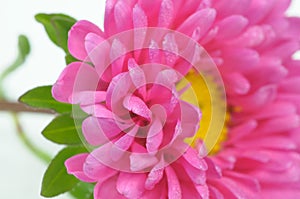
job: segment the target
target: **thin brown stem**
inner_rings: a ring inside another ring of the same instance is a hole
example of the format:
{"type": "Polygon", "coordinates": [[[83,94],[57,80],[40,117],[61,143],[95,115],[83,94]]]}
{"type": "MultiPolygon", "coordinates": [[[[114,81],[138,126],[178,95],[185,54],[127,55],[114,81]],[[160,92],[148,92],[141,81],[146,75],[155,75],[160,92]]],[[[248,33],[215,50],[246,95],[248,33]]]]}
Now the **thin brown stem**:
{"type": "Polygon", "coordinates": [[[4,100],[1,100],[0,103],[0,111],[6,111],[16,113],[24,112],[31,113],[38,113],[51,114],[55,114],[55,112],[51,110],[43,109],[38,109],[30,107],[20,103],[9,102],[4,100]]]}

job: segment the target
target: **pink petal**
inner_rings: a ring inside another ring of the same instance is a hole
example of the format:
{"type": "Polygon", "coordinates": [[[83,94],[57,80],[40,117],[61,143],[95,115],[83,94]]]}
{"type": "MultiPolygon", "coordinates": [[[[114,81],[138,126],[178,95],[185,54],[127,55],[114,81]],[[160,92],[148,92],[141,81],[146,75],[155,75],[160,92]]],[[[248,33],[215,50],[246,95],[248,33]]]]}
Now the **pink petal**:
{"type": "Polygon", "coordinates": [[[224,75],[224,83],[226,86],[226,90],[228,94],[233,94],[231,95],[238,94],[247,94],[250,89],[250,83],[242,74],[238,73],[232,73],[224,75]]]}
{"type": "Polygon", "coordinates": [[[104,165],[92,155],[89,155],[86,159],[84,166],[84,171],[87,176],[93,179],[97,179],[97,183],[101,183],[118,174],[118,171],[109,167],[105,165],[104,165]]]}
{"type": "Polygon", "coordinates": [[[289,28],[287,33],[287,37],[291,38],[293,40],[298,40],[299,42],[299,38],[298,36],[300,33],[300,21],[299,17],[290,17],[287,19],[289,23],[289,28]]]}
{"type": "Polygon", "coordinates": [[[110,61],[108,57],[110,48],[111,48],[110,44],[103,38],[93,33],[89,33],[85,38],[85,47],[87,52],[90,59],[94,65],[98,74],[102,77],[104,75],[104,71],[106,70],[108,66],[110,61]]]}
{"type": "Polygon", "coordinates": [[[132,151],[136,152],[135,153],[131,153],[130,158],[130,168],[132,172],[139,172],[144,170],[150,167],[153,167],[158,161],[156,157],[151,155],[152,154],[144,153],[138,153],[132,146],[132,151]]]}
{"type": "Polygon", "coordinates": [[[206,180],[206,172],[202,170],[200,170],[191,165],[187,162],[186,161],[182,161],[181,163],[185,171],[193,182],[198,185],[202,185],[205,184],[206,180]]]}
{"type": "Polygon", "coordinates": [[[71,104],[79,104],[84,106],[88,105],[92,105],[92,104],[104,102],[106,98],[106,92],[104,91],[81,91],[83,92],[75,93],[70,97],[71,104]]]}
{"type": "MultiPolygon", "coordinates": [[[[264,107],[260,110],[251,114],[247,113],[247,114],[240,112],[242,113],[235,113],[233,116],[232,120],[237,122],[241,121],[248,120],[256,119],[261,120],[278,117],[287,116],[291,115],[295,113],[296,113],[297,109],[292,103],[286,102],[282,102],[278,101],[280,102],[274,102],[264,107]]],[[[233,137],[234,137],[238,135],[233,135],[233,137]]]]}
{"type": "Polygon", "coordinates": [[[162,0],[151,1],[147,0],[138,0],[138,4],[145,12],[148,17],[148,19],[152,19],[148,21],[150,27],[157,26],[158,16],[158,12],[159,12],[162,0]],[[149,9],[150,8],[152,9],[149,9]]]}
{"type": "Polygon", "coordinates": [[[221,178],[222,176],[222,172],[220,168],[221,167],[218,167],[212,159],[208,157],[206,157],[205,160],[206,163],[208,168],[206,172],[207,174],[207,178],[221,178]]]}
{"type": "MultiPolygon", "coordinates": [[[[164,111],[168,114],[170,114],[178,104],[178,100],[176,98],[173,94],[172,90],[169,89],[159,84],[154,84],[148,92],[148,95],[147,99],[149,103],[150,102],[148,106],[151,107],[154,105],[160,105],[162,106],[164,111]]],[[[163,112],[161,111],[160,111],[161,113],[163,112]]]]}
{"type": "Polygon", "coordinates": [[[230,100],[229,99],[229,103],[231,103],[243,109],[243,111],[253,111],[263,107],[264,106],[268,104],[274,99],[276,92],[276,88],[273,86],[264,86],[266,87],[262,87],[257,91],[253,94],[243,97],[236,97],[234,100],[234,102],[230,100]]]}
{"type": "Polygon", "coordinates": [[[238,182],[239,183],[244,185],[248,188],[252,190],[252,191],[259,192],[261,187],[260,186],[259,181],[251,176],[250,176],[246,174],[236,172],[232,171],[227,171],[229,172],[224,172],[226,176],[233,180],[238,182]]]}
{"type": "Polygon", "coordinates": [[[162,180],[164,173],[164,166],[161,164],[164,162],[161,162],[154,167],[153,168],[149,173],[145,182],[145,188],[148,190],[152,190],[155,186],[157,184],[162,180]]]}
{"type": "Polygon", "coordinates": [[[149,191],[145,191],[143,195],[140,199],[162,199],[167,197],[168,196],[164,193],[163,193],[165,189],[163,185],[159,185],[153,189],[149,191]]]}
{"type": "Polygon", "coordinates": [[[242,187],[241,187],[235,183],[230,180],[226,179],[228,178],[223,178],[221,182],[216,183],[212,183],[212,185],[218,189],[224,196],[224,198],[236,199],[247,198],[247,196],[243,191],[242,187]]]}
{"type": "Polygon", "coordinates": [[[206,185],[195,185],[197,191],[200,196],[200,197],[205,198],[209,198],[210,193],[208,187],[208,185],[204,184],[206,185]]]}
{"type": "Polygon", "coordinates": [[[149,47],[149,53],[148,58],[149,56],[149,62],[152,63],[160,63],[161,59],[162,59],[161,56],[160,49],[157,43],[153,40],[151,40],[149,47]]]}
{"type": "Polygon", "coordinates": [[[287,76],[289,72],[288,71],[284,66],[279,65],[275,65],[273,66],[265,66],[257,68],[257,70],[255,70],[248,75],[249,80],[253,82],[251,82],[252,89],[256,90],[256,89],[261,87],[265,85],[272,84],[278,84],[287,76]],[[273,75],[268,75],[271,74],[273,75]]]}
{"type": "Polygon", "coordinates": [[[234,143],[250,134],[257,126],[257,122],[254,120],[250,120],[238,125],[237,125],[230,129],[230,133],[228,141],[224,144],[227,145],[231,145],[229,144],[234,143]]]}
{"type": "Polygon", "coordinates": [[[112,154],[114,151],[116,147],[114,143],[117,139],[115,139],[103,145],[102,146],[95,149],[91,152],[91,155],[96,159],[102,163],[106,165],[110,168],[120,171],[129,171],[130,168],[129,155],[128,153],[124,153],[120,155],[118,161],[114,160],[113,159],[112,154]]]}
{"type": "MultiPolygon", "coordinates": [[[[175,129],[173,130],[172,135],[173,136],[169,144],[170,145],[176,145],[176,141],[180,140],[178,139],[182,137],[183,137],[183,132],[181,124],[182,123],[178,120],[176,123],[175,129]]],[[[167,130],[165,130],[164,133],[167,134],[168,134],[167,130]]],[[[168,139],[164,139],[164,141],[166,140],[168,139]]],[[[177,146],[178,148],[180,147],[178,146],[177,146]]],[[[190,136],[185,136],[188,137],[190,136]]],[[[165,128],[167,128],[166,126],[165,128]]],[[[166,138],[166,135],[165,136],[166,138]]]]}
{"type": "Polygon", "coordinates": [[[259,127],[254,131],[261,135],[264,134],[266,134],[279,133],[287,131],[292,130],[300,126],[300,119],[298,115],[292,115],[284,117],[274,118],[261,123],[259,127]]]}
{"type": "Polygon", "coordinates": [[[94,189],[94,199],[112,198],[115,199],[125,199],[127,198],[123,196],[117,191],[116,186],[117,181],[117,177],[114,177],[102,183],[97,183],[97,184],[94,189]]]}
{"type": "Polygon", "coordinates": [[[175,16],[174,9],[174,5],[172,0],[162,0],[162,5],[161,3],[160,11],[158,19],[158,27],[163,27],[168,28],[171,24],[172,23],[175,16]]]}
{"type": "Polygon", "coordinates": [[[281,1],[275,0],[277,1],[272,4],[273,6],[271,12],[269,15],[269,19],[272,19],[277,17],[281,17],[285,14],[284,13],[288,8],[291,3],[291,0],[279,0],[281,1]]]}
{"type": "Polygon", "coordinates": [[[107,0],[105,6],[105,14],[104,25],[104,29],[108,36],[111,36],[117,32],[116,27],[116,23],[114,17],[114,10],[115,4],[119,1],[117,0],[107,0]]]}
{"type": "Polygon", "coordinates": [[[98,84],[99,77],[98,76],[95,70],[90,65],[80,62],[74,62],[70,64],[63,70],[63,71],[55,84],[53,85],[52,92],[53,97],[57,100],[63,102],[71,103],[72,99],[70,99],[70,96],[77,92],[84,91],[96,91],[98,84]],[[88,79],[90,81],[85,81],[88,79]]]}
{"type": "Polygon", "coordinates": [[[118,192],[127,198],[137,199],[141,197],[145,190],[144,188],[144,184],[146,179],[146,175],[145,174],[133,173],[129,173],[121,172],[119,176],[117,182],[117,188],[118,192]]]}
{"type": "Polygon", "coordinates": [[[182,197],[182,193],[180,183],[174,170],[169,166],[165,168],[165,172],[167,177],[168,185],[168,193],[169,199],[181,199],[182,197]]]}
{"type": "Polygon", "coordinates": [[[268,162],[269,163],[264,164],[262,169],[258,169],[251,172],[251,175],[254,175],[261,183],[265,184],[281,185],[282,189],[285,184],[289,187],[288,184],[291,186],[292,185],[296,186],[299,182],[300,173],[299,170],[299,154],[291,153],[277,153],[277,151],[273,152],[272,154],[272,151],[268,154],[272,156],[272,161],[268,162]],[[276,179],[276,181],[273,180],[276,179]],[[282,158],[280,159],[277,158],[282,158]]]}
{"type": "MultiPolygon", "coordinates": [[[[199,193],[198,193],[196,189],[196,185],[195,185],[191,183],[186,183],[182,184],[181,188],[182,190],[182,194],[183,198],[192,199],[200,199],[198,198],[202,199],[204,197],[201,197],[199,193]]],[[[204,190],[201,190],[201,194],[202,194],[206,195],[204,192],[204,190]]],[[[206,199],[207,198],[209,198],[207,194],[206,199]]]]}
{"type": "Polygon", "coordinates": [[[147,27],[148,25],[148,20],[147,16],[142,8],[141,8],[137,3],[133,9],[133,22],[134,28],[136,28],[147,27]]]}
{"type": "Polygon", "coordinates": [[[80,21],[78,21],[71,29],[69,33],[68,44],[68,48],[71,54],[76,58],[80,60],[85,60],[87,57],[87,53],[85,49],[85,38],[88,33],[96,33],[94,34],[101,36],[99,37],[104,37],[104,33],[94,24],[88,21],[82,20],[80,21]]]}
{"type": "Polygon", "coordinates": [[[218,17],[222,18],[231,15],[240,14],[244,14],[247,10],[248,9],[251,2],[251,0],[229,0],[225,1],[213,1],[215,2],[213,6],[218,12],[218,17]]]}
{"type": "Polygon", "coordinates": [[[121,132],[120,128],[117,125],[114,120],[108,119],[102,119],[104,118],[99,119],[94,117],[88,117],[88,118],[84,120],[82,124],[82,128],[83,134],[88,143],[94,146],[98,146],[103,144],[107,142],[116,136],[121,132]]]}
{"type": "MultiPolygon", "coordinates": [[[[166,89],[172,90],[172,87],[173,89],[175,83],[178,81],[179,77],[175,70],[171,69],[167,69],[165,70],[161,70],[157,75],[155,81],[156,84],[161,85],[165,87],[166,87],[166,89]]],[[[154,91],[159,92],[158,90],[151,89],[154,91]]],[[[156,94],[158,94],[157,92],[156,94]]]]}
{"type": "Polygon", "coordinates": [[[298,76],[300,75],[300,60],[290,60],[286,62],[286,66],[289,70],[290,71],[290,75],[293,77],[298,76]]]}
{"type": "Polygon", "coordinates": [[[110,59],[112,63],[112,76],[115,76],[119,74],[123,71],[123,68],[126,51],[127,51],[126,48],[122,42],[117,39],[114,39],[111,46],[110,53],[110,59]]]}
{"type": "Polygon", "coordinates": [[[251,47],[255,47],[262,44],[262,43],[267,41],[274,36],[274,32],[273,34],[272,30],[269,30],[268,34],[265,34],[265,32],[264,27],[260,26],[250,26],[247,30],[235,39],[234,39],[228,43],[235,46],[251,47]]]}
{"type": "Polygon", "coordinates": [[[210,186],[209,190],[210,194],[210,199],[225,199],[222,193],[217,189],[211,186],[210,186]]]}
{"type": "Polygon", "coordinates": [[[247,14],[247,18],[248,18],[251,24],[257,24],[263,20],[270,12],[274,4],[276,4],[277,3],[273,0],[262,0],[258,1],[251,1],[251,5],[248,7],[250,7],[247,14]]]}
{"type": "Polygon", "coordinates": [[[259,63],[259,53],[251,49],[244,48],[240,49],[236,48],[228,48],[223,50],[223,55],[225,59],[224,66],[226,66],[224,70],[228,71],[229,72],[245,72],[249,71],[259,63]]]}
{"type": "Polygon", "coordinates": [[[131,28],[132,28],[132,24],[131,20],[127,20],[132,18],[132,11],[130,6],[128,2],[121,1],[117,1],[117,2],[114,7],[114,17],[117,31],[120,32],[127,30],[131,28]]]}
{"type": "Polygon", "coordinates": [[[133,113],[146,119],[150,121],[151,119],[152,114],[150,110],[142,99],[133,95],[132,96],[128,96],[124,99],[123,104],[125,108],[129,111],[133,112],[133,113]]]}
{"type": "Polygon", "coordinates": [[[296,86],[296,85],[300,85],[300,77],[295,77],[293,78],[285,79],[281,84],[279,90],[280,88],[280,91],[288,93],[300,93],[300,86],[296,86]]]}
{"type": "Polygon", "coordinates": [[[146,96],[146,78],[143,70],[137,64],[134,59],[129,59],[128,62],[128,67],[130,76],[132,81],[134,85],[138,90],[141,95],[142,95],[145,100],[146,96]]]}
{"type": "Polygon", "coordinates": [[[190,137],[194,136],[199,127],[199,123],[201,118],[201,114],[199,109],[193,105],[183,101],[180,102],[181,116],[181,121],[183,132],[183,136],[186,137],[190,137]]]}
{"type": "Polygon", "coordinates": [[[205,36],[204,35],[212,25],[215,19],[216,13],[216,11],[212,9],[208,8],[207,9],[203,9],[199,11],[198,11],[192,15],[177,29],[178,31],[188,35],[188,36],[192,36],[194,30],[198,27],[199,27],[201,32],[200,35],[203,36],[205,36]]]}
{"type": "Polygon", "coordinates": [[[73,175],[75,176],[82,181],[87,182],[94,182],[97,180],[87,177],[83,170],[83,166],[85,161],[88,156],[88,154],[78,154],[80,155],[76,155],[70,158],[65,161],[65,165],[68,173],[73,175]]]}
{"type": "Polygon", "coordinates": [[[130,147],[134,141],[135,137],[136,134],[139,128],[136,126],[127,133],[116,141],[113,146],[111,150],[111,158],[115,161],[119,160],[122,156],[130,147]]]}
{"type": "Polygon", "coordinates": [[[271,49],[265,54],[268,55],[276,57],[279,57],[284,60],[288,59],[291,56],[300,48],[300,44],[296,42],[292,41],[288,41],[290,42],[284,42],[277,46],[271,49]]]}
{"type": "Polygon", "coordinates": [[[296,113],[296,108],[293,104],[286,102],[276,102],[278,103],[273,103],[270,105],[265,107],[260,111],[256,113],[254,117],[258,119],[265,119],[278,117],[292,115],[296,113]]]}
{"type": "Polygon", "coordinates": [[[94,33],[88,33],[85,38],[85,46],[86,52],[87,52],[89,56],[93,58],[90,53],[94,50],[95,50],[96,47],[106,40],[106,39],[94,33]]]}
{"type": "Polygon", "coordinates": [[[200,170],[204,170],[203,171],[208,169],[208,167],[205,161],[199,157],[195,150],[191,148],[188,148],[186,152],[183,154],[183,158],[192,166],[200,170]]]}
{"type": "Polygon", "coordinates": [[[239,156],[235,164],[235,167],[238,169],[244,170],[245,169],[253,169],[253,168],[262,164],[266,164],[269,162],[270,162],[271,157],[266,153],[260,149],[256,150],[249,150],[242,152],[244,153],[239,154],[239,156]]]}
{"type": "Polygon", "coordinates": [[[199,10],[210,7],[205,5],[206,3],[210,4],[209,3],[208,1],[198,0],[194,0],[192,1],[173,1],[175,13],[173,14],[176,16],[176,20],[173,22],[175,26],[176,27],[177,27],[183,23],[186,19],[186,18],[194,13],[198,10],[199,10]]]}
{"type": "Polygon", "coordinates": [[[218,39],[225,39],[232,38],[240,34],[245,28],[248,24],[248,19],[240,15],[232,15],[222,20],[218,25],[219,29],[218,34],[218,39]]]}
{"type": "Polygon", "coordinates": [[[134,54],[135,58],[136,58],[140,57],[141,51],[139,50],[144,48],[145,39],[147,34],[147,30],[146,27],[148,27],[148,18],[146,15],[146,14],[142,8],[141,8],[137,3],[133,9],[133,18],[134,36],[134,54]],[[142,29],[143,28],[145,29],[142,29]]]}
{"type": "Polygon", "coordinates": [[[162,142],[163,138],[163,133],[162,131],[163,125],[159,119],[155,119],[151,125],[150,127],[146,141],[146,146],[149,153],[157,152],[158,149],[162,142]]]}
{"type": "MultiPolygon", "coordinates": [[[[172,33],[168,33],[164,38],[163,44],[163,48],[167,65],[169,66],[173,66],[177,60],[178,58],[178,47],[175,39],[175,35],[172,33]]],[[[177,81],[177,78],[175,78],[174,81],[177,81]]]]}
{"type": "Polygon", "coordinates": [[[281,185],[276,188],[274,188],[263,190],[261,198],[264,199],[270,199],[268,198],[277,199],[282,199],[282,197],[283,195],[285,199],[291,199],[300,198],[300,193],[298,189],[292,188],[288,188],[282,189],[281,185]]]}
{"type": "MultiPolygon", "coordinates": [[[[126,109],[122,108],[123,106],[122,102],[124,98],[129,94],[127,93],[132,93],[132,91],[130,91],[131,87],[132,87],[130,75],[127,74],[129,73],[122,73],[118,75],[114,77],[113,77],[112,81],[111,81],[107,90],[107,94],[106,105],[116,113],[118,112],[122,112],[123,109],[127,111],[125,112],[129,112],[126,109]]],[[[120,115],[123,115],[121,114],[117,113],[120,115]]]]}
{"type": "Polygon", "coordinates": [[[258,148],[264,148],[278,150],[293,150],[297,149],[297,145],[291,140],[284,137],[276,136],[277,137],[274,136],[270,137],[261,137],[258,139],[249,139],[236,144],[234,145],[240,148],[253,148],[254,146],[258,148]]]}
{"type": "Polygon", "coordinates": [[[95,104],[93,105],[84,106],[80,107],[87,113],[90,114],[95,117],[101,118],[105,118],[114,119],[115,117],[115,116],[105,105],[99,104],[95,104]]]}
{"type": "Polygon", "coordinates": [[[286,102],[289,102],[296,106],[298,111],[300,110],[300,103],[299,98],[300,100],[300,95],[298,94],[292,94],[288,93],[290,94],[280,93],[282,94],[278,94],[278,100],[286,102]]]}

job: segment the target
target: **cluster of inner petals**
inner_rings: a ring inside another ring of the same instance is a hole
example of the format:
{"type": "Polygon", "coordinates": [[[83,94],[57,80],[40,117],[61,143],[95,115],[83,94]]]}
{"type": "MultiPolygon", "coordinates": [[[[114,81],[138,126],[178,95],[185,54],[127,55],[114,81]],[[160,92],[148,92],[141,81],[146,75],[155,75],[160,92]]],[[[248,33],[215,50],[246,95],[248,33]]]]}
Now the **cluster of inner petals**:
{"type": "MultiPolygon", "coordinates": [[[[207,53],[197,42],[181,33],[159,28],[144,28],[125,32],[105,40],[103,35],[92,33],[87,34],[85,38],[85,47],[88,54],[82,62],[73,62],[66,68],[53,88],[54,98],[78,105],[89,115],[82,123],[82,130],[84,138],[92,151],[98,146],[103,158],[99,160],[115,168],[131,171],[150,169],[157,164],[164,158],[170,163],[177,159],[190,147],[186,140],[188,138],[193,138],[199,128],[199,122],[201,117],[198,100],[193,104],[182,96],[186,91],[190,91],[192,98],[203,97],[195,94],[197,92],[186,77],[191,69],[197,73],[203,70],[213,73],[216,67],[207,53]],[[148,157],[143,166],[135,167],[133,160],[137,158],[144,159],[148,157]],[[142,41],[138,47],[135,42],[137,38],[142,41]],[[143,157],[135,155],[142,152],[143,157]],[[126,169],[122,168],[124,164],[127,165],[126,169]]],[[[85,21],[81,21],[72,30],[76,32],[80,25],[91,25],[85,21]]]]}
{"type": "MultiPolygon", "coordinates": [[[[198,128],[200,117],[200,112],[198,108],[180,99],[180,95],[177,90],[176,83],[182,78],[180,74],[171,68],[155,64],[139,66],[134,59],[128,59],[128,71],[115,76],[110,83],[106,91],[100,91],[103,96],[102,101],[98,101],[94,104],[82,106],[83,110],[93,114],[83,122],[83,133],[88,143],[95,146],[104,145],[98,149],[103,149],[103,156],[111,156],[111,160],[116,161],[128,161],[136,153],[146,153],[149,158],[149,162],[146,166],[153,166],[158,163],[162,156],[165,157],[175,156],[170,161],[176,160],[179,156],[177,151],[184,150],[180,147],[188,147],[184,142],[184,138],[193,137],[198,128]],[[96,123],[97,131],[90,126],[91,122],[96,123]],[[172,152],[181,141],[181,143],[173,155],[172,152]],[[107,148],[111,148],[107,155],[107,148]],[[107,128],[108,125],[113,128],[107,128]]],[[[130,170],[144,169],[146,168],[135,168],[130,164],[130,170]]]]}

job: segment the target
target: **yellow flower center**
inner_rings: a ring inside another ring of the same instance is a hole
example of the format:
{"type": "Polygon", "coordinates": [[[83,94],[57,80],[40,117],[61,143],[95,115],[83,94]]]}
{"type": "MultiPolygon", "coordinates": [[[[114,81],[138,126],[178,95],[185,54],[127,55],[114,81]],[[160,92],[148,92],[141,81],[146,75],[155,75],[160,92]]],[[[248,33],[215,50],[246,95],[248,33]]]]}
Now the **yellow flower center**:
{"type": "Polygon", "coordinates": [[[185,76],[185,80],[182,80],[177,86],[178,89],[184,89],[188,83],[191,86],[181,95],[181,99],[199,107],[201,111],[202,115],[200,122],[200,127],[194,137],[186,139],[187,143],[194,147],[197,142],[201,139],[205,143],[208,154],[212,155],[217,153],[221,149],[222,143],[227,137],[228,128],[227,127],[230,117],[229,113],[226,110],[226,103],[224,91],[222,87],[216,83],[212,76],[208,75],[201,75],[192,70],[185,76]]]}

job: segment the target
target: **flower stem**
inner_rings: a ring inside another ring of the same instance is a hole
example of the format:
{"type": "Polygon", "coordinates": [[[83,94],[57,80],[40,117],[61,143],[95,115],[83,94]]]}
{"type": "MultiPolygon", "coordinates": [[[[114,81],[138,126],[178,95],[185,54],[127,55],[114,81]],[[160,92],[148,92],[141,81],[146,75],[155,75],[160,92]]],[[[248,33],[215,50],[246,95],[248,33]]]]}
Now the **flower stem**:
{"type": "Polygon", "coordinates": [[[30,141],[24,132],[22,127],[18,116],[16,113],[12,113],[12,117],[16,127],[18,135],[20,139],[29,150],[36,156],[43,161],[43,162],[48,163],[51,161],[51,157],[48,154],[37,147],[30,141]]]}
{"type": "Polygon", "coordinates": [[[33,113],[41,113],[50,114],[54,114],[55,112],[50,110],[44,109],[38,109],[32,108],[23,104],[19,103],[9,102],[4,100],[0,100],[0,111],[6,111],[16,113],[24,112],[33,113]]]}

